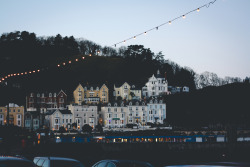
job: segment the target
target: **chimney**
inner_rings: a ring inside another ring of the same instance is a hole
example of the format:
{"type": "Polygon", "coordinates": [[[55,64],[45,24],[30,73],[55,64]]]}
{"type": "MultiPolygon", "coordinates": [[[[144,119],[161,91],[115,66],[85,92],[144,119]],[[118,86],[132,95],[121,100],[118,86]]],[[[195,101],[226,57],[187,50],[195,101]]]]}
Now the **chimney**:
{"type": "Polygon", "coordinates": [[[166,81],[167,79],[167,73],[166,71],[164,75],[165,79],[166,81]]]}

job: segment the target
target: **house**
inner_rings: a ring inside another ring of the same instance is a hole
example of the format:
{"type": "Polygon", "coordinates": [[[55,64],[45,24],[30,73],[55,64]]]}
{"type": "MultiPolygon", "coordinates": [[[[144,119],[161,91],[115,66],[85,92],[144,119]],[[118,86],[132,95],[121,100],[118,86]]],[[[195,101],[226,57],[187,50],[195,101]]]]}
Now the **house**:
{"type": "Polygon", "coordinates": [[[131,85],[131,86],[126,82],[121,85],[114,85],[114,91],[113,96],[114,94],[116,101],[119,96],[123,99],[130,100],[132,100],[134,98],[140,100],[141,98],[141,90],[134,85],[131,85]]]}
{"type": "Polygon", "coordinates": [[[72,122],[77,124],[76,128],[79,130],[81,130],[83,125],[87,124],[91,126],[94,129],[98,122],[97,106],[81,105],[74,105],[70,104],[72,105],[68,105],[68,109],[71,111],[73,120],[74,121],[72,122]]]}
{"type": "Polygon", "coordinates": [[[30,111],[26,112],[24,116],[25,122],[24,127],[27,129],[36,130],[43,126],[44,125],[43,123],[44,119],[44,115],[43,115],[38,111],[30,111]]]}
{"type": "Polygon", "coordinates": [[[161,100],[156,99],[152,99],[148,102],[147,107],[147,122],[154,123],[158,123],[163,124],[163,120],[166,119],[166,104],[161,100]]]}
{"type": "Polygon", "coordinates": [[[168,83],[166,79],[161,75],[159,70],[158,69],[156,77],[153,73],[152,77],[149,78],[148,81],[142,89],[142,93],[143,97],[144,97],[158,96],[162,94],[166,94],[170,93],[168,91],[168,83]]]}
{"type": "Polygon", "coordinates": [[[122,128],[126,126],[127,122],[127,109],[126,104],[125,106],[123,102],[121,103],[109,103],[105,106],[101,107],[101,113],[103,126],[107,128],[122,128]]]}
{"type": "Polygon", "coordinates": [[[170,94],[183,93],[188,93],[189,91],[189,87],[186,86],[180,87],[175,86],[177,87],[174,86],[168,86],[168,91],[169,89],[170,94]]]}
{"type": "Polygon", "coordinates": [[[73,116],[70,110],[60,110],[57,108],[58,109],[51,110],[46,113],[45,120],[45,125],[48,127],[50,127],[50,130],[59,130],[59,129],[61,126],[65,128],[66,130],[71,129],[72,129],[73,117],[73,116]]]}
{"type": "Polygon", "coordinates": [[[65,92],[62,90],[60,90],[59,93],[53,92],[32,92],[27,96],[26,97],[26,105],[27,111],[40,111],[41,113],[45,113],[48,111],[50,111],[58,108],[59,109],[64,110],[62,109],[66,109],[67,100],[67,96],[65,92]]]}
{"type": "Polygon", "coordinates": [[[73,93],[74,101],[75,104],[82,105],[82,103],[89,104],[106,103],[110,102],[109,101],[109,92],[108,87],[104,84],[101,86],[93,86],[86,85],[88,86],[82,86],[80,83],[76,88],[73,93]]]}
{"type": "Polygon", "coordinates": [[[18,106],[18,105],[13,103],[9,103],[7,106],[1,107],[0,108],[0,125],[4,125],[6,124],[13,125],[21,127],[24,127],[24,106],[18,106]]]}
{"type": "Polygon", "coordinates": [[[139,101],[131,101],[125,104],[123,102],[119,103],[108,103],[108,105],[106,106],[101,107],[101,112],[103,120],[103,126],[107,128],[125,128],[127,124],[136,124],[140,126],[145,125],[146,123],[147,108],[147,104],[143,102],[139,101]]]}

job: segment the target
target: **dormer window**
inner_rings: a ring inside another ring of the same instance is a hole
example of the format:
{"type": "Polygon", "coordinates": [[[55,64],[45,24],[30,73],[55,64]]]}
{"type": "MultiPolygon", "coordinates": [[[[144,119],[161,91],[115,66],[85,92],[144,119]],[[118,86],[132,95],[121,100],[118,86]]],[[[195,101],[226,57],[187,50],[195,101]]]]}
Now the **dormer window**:
{"type": "Polygon", "coordinates": [[[135,85],[132,85],[132,88],[135,88],[135,85]]]}
{"type": "Polygon", "coordinates": [[[132,103],[132,102],[130,102],[129,104],[131,107],[132,103]]]}
{"type": "Polygon", "coordinates": [[[111,103],[108,103],[109,108],[111,105],[111,103]]]}
{"type": "Polygon", "coordinates": [[[161,101],[160,99],[159,103],[163,103],[162,99],[161,101]]]}
{"type": "Polygon", "coordinates": [[[136,103],[137,107],[139,104],[137,101],[136,103]]]}
{"type": "Polygon", "coordinates": [[[91,91],[93,91],[93,87],[91,87],[91,91]]]}
{"type": "Polygon", "coordinates": [[[42,97],[44,97],[44,93],[42,93],[42,97]]]}
{"type": "Polygon", "coordinates": [[[99,87],[97,87],[96,89],[98,92],[99,88],[99,87]]]}
{"type": "Polygon", "coordinates": [[[80,86],[78,90],[81,91],[81,90],[80,86]]]}
{"type": "Polygon", "coordinates": [[[115,103],[114,105],[116,108],[117,104],[117,103],[115,103]]]}
{"type": "Polygon", "coordinates": [[[84,90],[87,91],[87,87],[85,87],[84,90]]]}
{"type": "Polygon", "coordinates": [[[54,97],[56,97],[56,93],[54,93],[54,97]]]}
{"type": "Polygon", "coordinates": [[[49,97],[52,97],[52,93],[49,93],[49,97]]]}
{"type": "Polygon", "coordinates": [[[155,103],[158,103],[157,99],[156,101],[155,99],[155,103]]]}
{"type": "Polygon", "coordinates": [[[31,92],[30,97],[33,97],[33,93],[32,94],[31,92]]]}
{"type": "Polygon", "coordinates": [[[145,105],[144,101],[142,104],[143,105],[145,105]]]}
{"type": "Polygon", "coordinates": [[[153,103],[152,99],[151,101],[150,99],[150,103],[153,103]]]}
{"type": "Polygon", "coordinates": [[[38,92],[37,97],[40,97],[40,94],[38,92]]]}

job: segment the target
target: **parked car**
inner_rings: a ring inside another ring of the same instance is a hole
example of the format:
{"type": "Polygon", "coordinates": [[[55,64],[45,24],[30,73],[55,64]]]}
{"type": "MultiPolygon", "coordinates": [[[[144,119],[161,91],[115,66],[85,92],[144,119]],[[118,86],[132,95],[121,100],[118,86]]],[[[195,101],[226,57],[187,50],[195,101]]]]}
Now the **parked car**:
{"type": "Polygon", "coordinates": [[[38,167],[84,167],[84,165],[80,162],[74,159],[59,157],[35,157],[33,161],[36,165],[38,167]]]}
{"type": "Polygon", "coordinates": [[[92,167],[152,167],[154,166],[150,164],[150,163],[138,161],[128,160],[104,160],[100,161],[94,164],[92,167]]]}
{"type": "Polygon", "coordinates": [[[35,167],[34,163],[33,162],[26,159],[17,157],[5,156],[1,156],[0,159],[0,167],[35,167]]]}

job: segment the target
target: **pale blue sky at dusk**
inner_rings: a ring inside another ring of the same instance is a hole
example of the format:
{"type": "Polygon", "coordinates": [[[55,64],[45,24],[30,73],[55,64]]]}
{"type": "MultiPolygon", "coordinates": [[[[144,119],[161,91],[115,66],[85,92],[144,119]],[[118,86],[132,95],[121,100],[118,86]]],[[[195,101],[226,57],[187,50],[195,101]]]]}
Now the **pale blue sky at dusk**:
{"type": "MultiPolygon", "coordinates": [[[[82,38],[90,40],[104,46],[110,46],[116,43],[152,28],[211,1],[211,0],[127,0],[120,1],[116,0],[93,0],[89,1],[79,0],[19,0],[0,0],[0,34],[16,31],[26,31],[33,32],[38,36],[54,36],[60,33],[63,37],[72,35],[76,38],[82,38]]],[[[228,76],[245,78],[250,75],[250,0],[218,0],[208,8],[202,8],[199,12],[195,12],[189,15],[184,19],[180,19],[170,25],[161,26],[158,31],[154,30],[133,40],[127,41],[125,44],[119,45],[117,47],[137,44],[142,45],[156,53],[162,51],[165,56],[165,59],[169,59],[183,66],[191,67],[195,72],[200,73],[207,71],[216,73],[220,77],[228,76]]]]}

